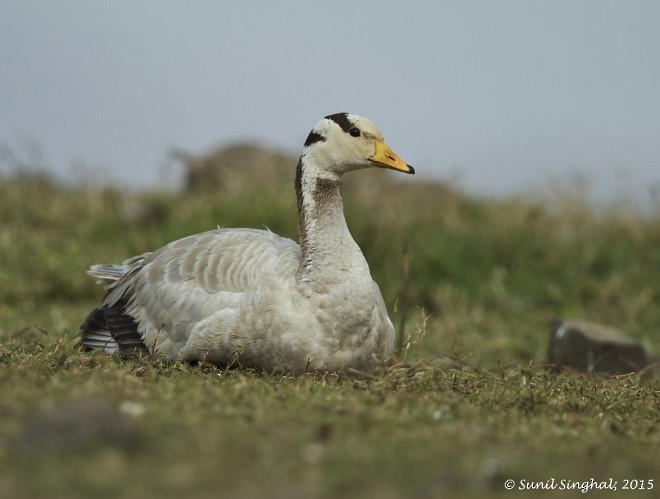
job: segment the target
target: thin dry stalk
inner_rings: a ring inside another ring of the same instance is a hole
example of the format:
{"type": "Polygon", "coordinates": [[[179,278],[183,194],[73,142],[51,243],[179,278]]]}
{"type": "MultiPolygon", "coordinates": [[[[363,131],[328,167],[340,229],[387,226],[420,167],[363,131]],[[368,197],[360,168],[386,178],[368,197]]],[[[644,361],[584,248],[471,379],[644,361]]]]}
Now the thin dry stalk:
{"type": "Polygon", "coordinates": [[[407,239],[404,238],[402,248],[402,288],[400,301],[401,305],[400,325],[397,346],[398,351],[402,351],[405,340],[405,328],[408,312],[409,280],[409,256],[407,239]]]}

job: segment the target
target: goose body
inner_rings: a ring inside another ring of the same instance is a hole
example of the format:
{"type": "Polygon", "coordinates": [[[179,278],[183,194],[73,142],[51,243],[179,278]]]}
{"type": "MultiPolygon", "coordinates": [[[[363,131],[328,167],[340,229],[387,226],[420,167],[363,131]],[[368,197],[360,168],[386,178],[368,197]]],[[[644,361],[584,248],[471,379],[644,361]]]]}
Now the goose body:
{"type": "Polygon", "coordinates": [[[204,360],[224,365],[235,364],[258,367],[268,371],[304,372],[308,370],[338,370],[349,367],[364,368],[375,356],[386,357],[392,353],[394,333],[380,290],[372,278],[365,258],[347,229],[341,195],[341,176],[354,169],[378,166],[410,173],[415,171],[386,146],[379,131],[369,119],[341,112],[322,119],[308,135],[297,166],[295,186],[298,202],[300,244],[266,230],[246,229],[216,229],[174,241],[155,251],[134,257],[119,265],[95,265],[88,272],[109,286],[101,305],[88,315],[81,327],[83,346],[108,352],[158,354],[176,360],[204,360]]]}

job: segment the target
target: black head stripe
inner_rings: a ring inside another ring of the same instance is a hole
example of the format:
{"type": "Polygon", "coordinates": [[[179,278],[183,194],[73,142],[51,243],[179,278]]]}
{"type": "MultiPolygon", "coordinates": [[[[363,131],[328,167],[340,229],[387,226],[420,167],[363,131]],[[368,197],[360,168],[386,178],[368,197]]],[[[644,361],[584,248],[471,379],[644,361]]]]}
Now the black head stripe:
{"type": "Polygon", "coordinates": [[[326,138],[322,135],[317,132],[313,131],[311,131],[308,136],[304,144],[305,148],[317,142],[321,142],[326,140],[326,138]]]}
{"type": "Polygon", "coordinates": [[[337,123],[344,132],[349,133],[350,129],[356,127],[348,118],[348,113],[339,113],[331,115],[325,117],[325,119],[329,119],[337,123]]]}

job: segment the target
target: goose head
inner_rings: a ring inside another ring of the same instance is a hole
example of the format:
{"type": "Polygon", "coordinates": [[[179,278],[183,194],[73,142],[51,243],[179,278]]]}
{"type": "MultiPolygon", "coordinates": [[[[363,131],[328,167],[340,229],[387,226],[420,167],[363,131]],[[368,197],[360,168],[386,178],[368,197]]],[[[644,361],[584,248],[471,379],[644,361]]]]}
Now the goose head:
{"type": "Polygon", "coordinates": [[[378,167],[391,169],[411,174],[415,172],[413,167],[407,164],[387,146],[380,131],[370,119],[350,113],[337,113],[326,117],[319,121],[309,134],[305,143],[301,158],[306,170],[314,170],[315,176],[326,178],[338,178],[345,173],[354,170],[372,167],[378,167]]]}

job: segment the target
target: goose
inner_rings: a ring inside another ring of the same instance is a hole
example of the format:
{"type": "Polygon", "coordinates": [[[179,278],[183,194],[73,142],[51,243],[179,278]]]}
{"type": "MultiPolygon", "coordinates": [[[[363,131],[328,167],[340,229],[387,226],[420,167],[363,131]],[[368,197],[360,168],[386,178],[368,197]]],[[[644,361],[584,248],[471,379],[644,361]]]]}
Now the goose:
{"type": "Polygon", "coordinates": [[[153,251],[125,260],[122,265],[93,265],[87,272],[108,288],[99,306],[88,315],[81,326],[81,343],[84,350],[100,349],[109,354],[129,355],[133,354],[156,355],[179,361],[205,361],[216,365],[252,367],[272,372],[340,371],[348,368],[367,369],[375,357],[384,358],[392,354],[395,333],[379,288],[372,278],[365,257],[350,233],[344,216],[341,189],[343,174],[358,169],[380,167],[411,174],[415,171],[387,146],[380,131],[370,119],[349,113],[337,113],[321,119],[307,135],[296,169],[295,182],[299,223],[299,244],[264,229],[220,228],[182,238],[153,251]]]}

